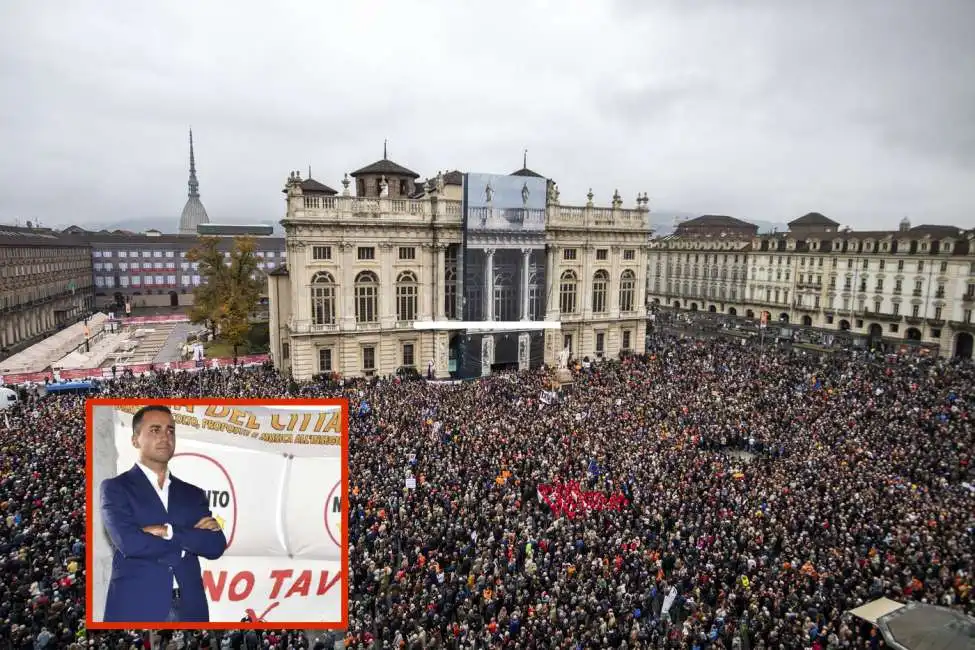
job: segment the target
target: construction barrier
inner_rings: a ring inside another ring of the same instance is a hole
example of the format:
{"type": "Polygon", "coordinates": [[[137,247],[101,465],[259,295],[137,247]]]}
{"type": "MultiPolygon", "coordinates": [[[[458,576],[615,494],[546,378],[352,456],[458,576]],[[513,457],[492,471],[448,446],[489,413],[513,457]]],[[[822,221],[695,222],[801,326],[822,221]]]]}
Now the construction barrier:
{"type": "MultiPolygon", "coordinates": [[[[47,371],[0,375],[0,385],[18,385],[30,382],[37,383],[43,383],[47,380],[55,381],[97,379],[113,378],[111,367],[103,368],[68,369],[57,371],[47,371]]],[[[152,369],[185,371],[196,370],[203,367],[214,368],[232,366],[234,362],[233,358],[214,358],[197,362],[192,360],[173,362],[132,364],[115,366],[117,375],[121,375],[124,371],[129,371],[134,374],[142,374],[148,372],[152,369]]],[[[259,355],[245,355],[237,357],[237,365],[242,366],[264,364],[270,357],[264,353],[259,355]]]]}
{"type": "Polygon", "coordinates": [[[118,320],[123,326],[138,325],[144,325],[164,323],[168,323],[189,322],[189,317],[183,313],[177,313],[175,314],[163,314],[132,317],[126,317],[118,320]]]}

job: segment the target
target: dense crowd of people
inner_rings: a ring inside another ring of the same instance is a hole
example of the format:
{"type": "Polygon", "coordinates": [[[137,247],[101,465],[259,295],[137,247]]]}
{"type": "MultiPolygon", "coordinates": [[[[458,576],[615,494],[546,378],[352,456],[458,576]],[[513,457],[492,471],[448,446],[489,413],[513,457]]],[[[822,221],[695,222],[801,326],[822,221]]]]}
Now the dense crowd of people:
{"type": "MultiPolygon", "coordinates": [[[[967,363],[837,353],[822,357],[746,343],[653,336],[648,353],[615,361],[573,364],[573,384],[555,388],[551,372],[540,370],[449,385],[396,379],[295,383],[268,367],[121,378],[107,383],[109,395],[158,398],[212,396],[240,397],[325,396],[350,399],[350,625],[343,639],[348,648],[559,648],[816,649],[885,647],[876,629],[850,616],[847,611],[881,596],[932,603],[975,614],[975,481],[972,401],[975,397],[975,368],[967,363]],[[581,505],[581,491],[616,499],[588,499],[581,505]]],[[[84,631],[84,425],[82,396],[37,397],[7,412],[0,439],[0,647],[145,647],[145,636],[84,631]]],[[[178,633],[163,648],[321,648],[332,640],[295,633],[212,633],[178,633]]]]}

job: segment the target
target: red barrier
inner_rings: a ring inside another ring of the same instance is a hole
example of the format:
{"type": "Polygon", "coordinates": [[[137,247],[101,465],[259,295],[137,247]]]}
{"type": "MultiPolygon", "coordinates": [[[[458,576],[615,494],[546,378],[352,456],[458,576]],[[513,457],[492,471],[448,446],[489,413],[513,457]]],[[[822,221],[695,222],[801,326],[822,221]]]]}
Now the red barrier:
{"type": "Polygon", "coordinates": [[[121,318],[120,321],[123,325],[137,325],[172,322],[189,322],[189,317],[185,314],[180,313],[176,314],[163,314],[121,318]]]}
{"type": "MultiPolygon", "coordinates": [[[[76,380],[82,380],[94,378],[103,379],[112,377],[111,368],[90,368],[61,370],[56,373],[52,371],[0,375],[0,384],[21,384],[29,382],[42,383],[47,379],[76,380]]],[[[153,364],[146,363],[116,366],[117,374],[121,375],[126,369],[134,374],[142,374],[149,371],[151,366],[158,370],[192,371],[198,369],[197,362],[191,361],[168,362],[153,364]]],[[[238,366],[263,364],[270,358],[267,354],[259,355],[244,355],[237,358],[238,366]]],[[[201,366],[210,368],[232,366],[234,358],[205,359],[201,366]]]]}

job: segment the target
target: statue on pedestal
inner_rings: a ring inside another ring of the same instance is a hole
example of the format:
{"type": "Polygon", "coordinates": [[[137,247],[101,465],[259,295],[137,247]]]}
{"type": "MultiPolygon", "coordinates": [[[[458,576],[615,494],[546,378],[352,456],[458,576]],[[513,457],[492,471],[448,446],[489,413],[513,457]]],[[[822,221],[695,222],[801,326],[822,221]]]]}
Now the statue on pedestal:
{"type": "Polygon", "coordinates": [[[559,355],[558,362],[558,369],[567,369],[568,367],[569,358],[571,353],[569,347],[565,346],[559,355]]]}
{"type": "Polygon", "coordinates": [[[493,198],[495,191],[489,180],[485,188],[485,196],[486,202],[490,204],[493,200],[493,198]]]}
{"type": "Polygon", "coordinates": [[[521,191],[522,198],[524,207],[527,207],[530,194],[530,190],[529,190],[527,182],[525,182],[521,191]]]}
{"type": "Polygon", "coordinates": [[[389,193],[389,186],[386,177],[382,176],[380,183],[380,190],[379,195],[382,199],[388,197],[389,193]]]}

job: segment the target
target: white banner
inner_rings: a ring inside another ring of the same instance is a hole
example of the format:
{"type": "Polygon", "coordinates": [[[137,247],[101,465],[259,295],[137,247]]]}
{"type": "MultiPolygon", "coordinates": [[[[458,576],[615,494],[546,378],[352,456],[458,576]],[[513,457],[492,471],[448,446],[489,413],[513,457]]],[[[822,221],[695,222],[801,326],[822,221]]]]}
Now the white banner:
{"type": "MultiPolygon", "coordinates": [[[[268,622],[340,622],[348,585],[341,574],[343,513],[347,502],[342,483],[341,407],[173,407],[176,423],[176,452],[169,465],[173,476],[205,490],[213,516],[220,522],[229,543],[224,555],[217,561],[201,560],[212,622],[238,622],[246,615],[257,616],[268,622]]],[[[129,471],[137,459],[137,451],[132,444],[132,415],[139,406],[112,408],[118,473],[129,471]]]]}

